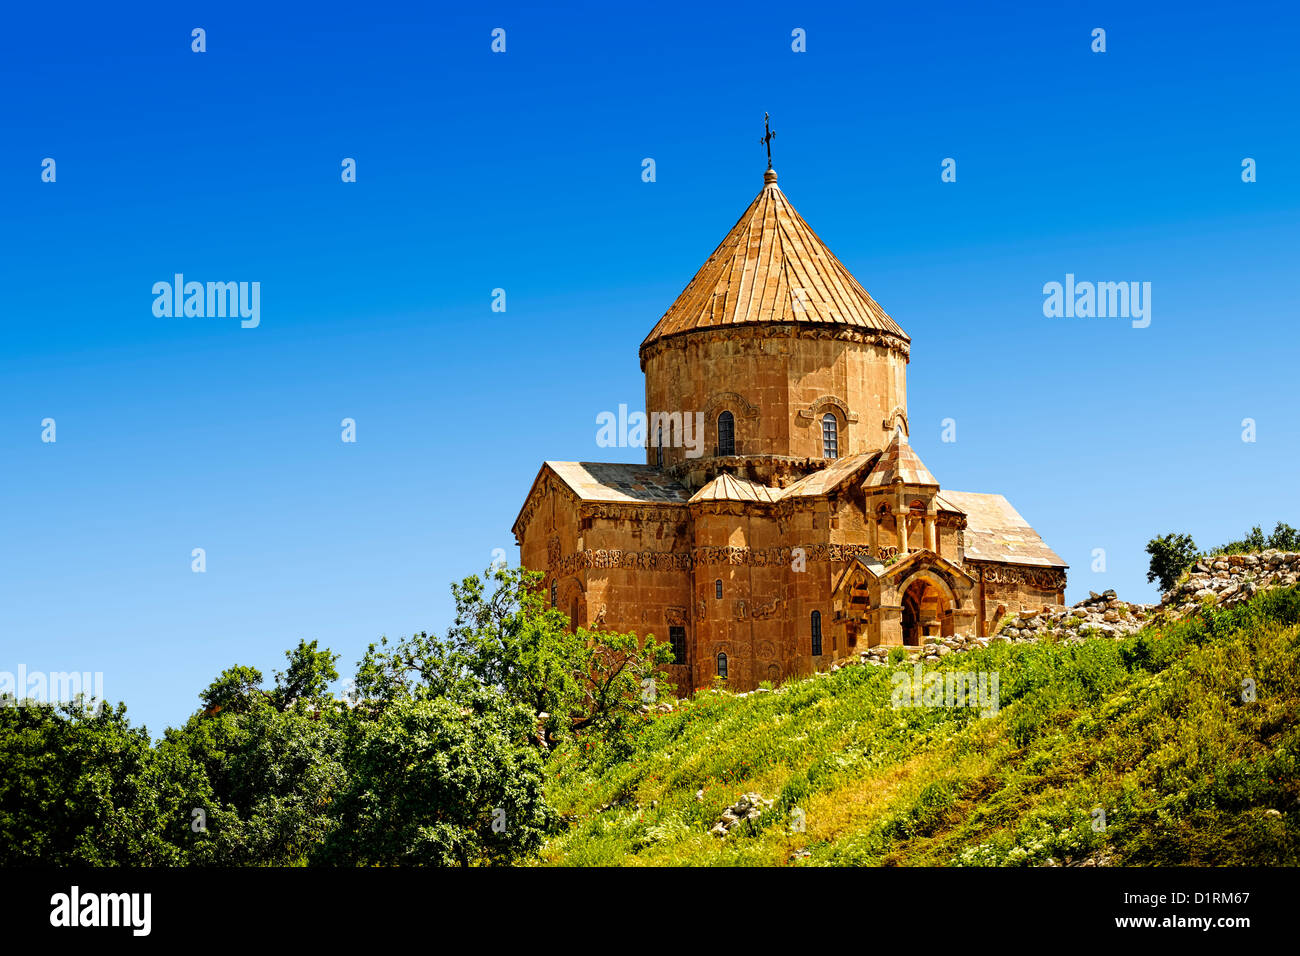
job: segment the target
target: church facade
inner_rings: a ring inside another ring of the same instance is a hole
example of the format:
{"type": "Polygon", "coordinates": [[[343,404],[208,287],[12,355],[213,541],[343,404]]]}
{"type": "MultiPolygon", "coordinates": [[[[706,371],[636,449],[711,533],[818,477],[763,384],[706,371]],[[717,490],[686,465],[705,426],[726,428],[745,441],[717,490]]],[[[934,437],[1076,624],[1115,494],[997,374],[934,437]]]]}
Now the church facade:
{"type": "Polygon", "coordinates": [[[811,673],[872,645],[921,645],[927,637],[989,633],[1005,614],[1063,604],[1067,567],[1001,495],[958,492],[944,489],[910,446],[905,382],[911,338],[872,298],[790,205],[769,167],[760,193],[639,347],[650,423],[644,464],[545,461],[512,528],[525,568],[543,572],[551,603],[568,614],[573,625],[654,635],[673,644],[671,678],[683,694],[723,679],[736,691],[811,673]]]}

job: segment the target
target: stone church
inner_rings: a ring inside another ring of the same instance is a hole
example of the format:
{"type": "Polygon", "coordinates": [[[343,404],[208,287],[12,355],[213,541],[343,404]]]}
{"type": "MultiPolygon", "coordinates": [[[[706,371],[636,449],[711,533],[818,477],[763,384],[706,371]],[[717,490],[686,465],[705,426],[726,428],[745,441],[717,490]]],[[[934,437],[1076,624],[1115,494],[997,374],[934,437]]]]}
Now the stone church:
{"type": "Polygon", "coordinates": [[[1063,603],[1067,567],[1003,496],[943,489],[909,443],[906,383],[911,338],[872,298],[794,209],[768,168],[762,190],[639,347],[650,427],[644,464],[547,461],[542,465],[513,527],[524,568],[544,572],[551,604],[568,613],[573,626],[600,627],[670,640],[675,657],[670,676],[684,694],[722,679],[736,691],[811,673],[871,645],[919,645],[929,636],[989,633],[1004,614],[1063,603]],[[702,414],[704,443],[681,435],[702,414]]]}

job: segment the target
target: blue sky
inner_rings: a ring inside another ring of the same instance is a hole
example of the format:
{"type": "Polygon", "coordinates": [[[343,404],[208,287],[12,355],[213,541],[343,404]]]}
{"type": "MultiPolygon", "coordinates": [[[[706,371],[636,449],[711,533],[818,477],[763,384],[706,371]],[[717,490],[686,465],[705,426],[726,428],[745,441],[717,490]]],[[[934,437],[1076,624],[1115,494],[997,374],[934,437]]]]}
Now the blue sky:
{"type": "Polygon", "coordinates": [[[339,650],[346,675],[369,640],[447,626],[450,581],[484,568],[496,547],[516,556],[509,528],[542,459],[637,460],[595,446],[597,413],[645,402],[636,346],[762,185],[762,112],[772,113],[775,164],[788,198],[913,340],[908,397],[914,447],[947,488],[1003,493],[1072,566],[1068,600],[1112,586],[1128,599],[1153,600],[1142,546],[1155,533],[1188,530],[1205,547],[1282,518],[1298,525],[1295,291],[1300,234],[1294,6],[1268,2],[1199,9],[1182,4],[755,4],[497,5],[463,13],[437,5],[142,4],[13,8],[0,39],[5,88],[0,156],[0,266],[6,297],[0,375],[0,670],[103,670],[106,690],[154,733],[187,717],[210,679],[234,662],[273,671],[301,637],[339,650]],[[1081,279],[1152,282],[1152,321],[1044,318],[1042,286],[1069,273],[1081,279]],[[180,272],[195,280],[261,282],[261,323],[153,316],[151,286],[180,272]],[[342,158],[357,159],[357,183],[340,182],[342,158]],[[957,183],[939,182],[944,157],[957,159],[957,183]],[[192,28],[207,30],[207,53],[190,52],[192,28]],[[340,442],[342,418],[357,420],[357,443],[340,442]],[[1258,182],[1241,182],[1242,158],[1258,161],[1258,182]],[[507,53],[489,51],[494,27],[506,29],[507,53]],[[942,419],[957,420],[957,442],[940,442],[942,419]],[[206,549],[207,573],[190,572],[194,547],[206,549]],[[1107,30],[1105,54],[1089,50],[1094,27],[1107,30]],[[57,443],[40,441],[45,417],[57,420],[57,443]],[[791,51],[792,29],[807,31],[807,53],[791,51]],[[1091,572],[1093,548],[1106,549],[1107,572],[1091,572]],[[43,158],[56,159],[56,183],[41,182],[43,158]],[[496,287],[507,290],[507,312],[489,310],[496,287]],[[657,182],[641,181],[643,158],[656,160],[657,182]],[[1245,417],[1257,420],[1257,441],[1241,441],[1245,417]]]}

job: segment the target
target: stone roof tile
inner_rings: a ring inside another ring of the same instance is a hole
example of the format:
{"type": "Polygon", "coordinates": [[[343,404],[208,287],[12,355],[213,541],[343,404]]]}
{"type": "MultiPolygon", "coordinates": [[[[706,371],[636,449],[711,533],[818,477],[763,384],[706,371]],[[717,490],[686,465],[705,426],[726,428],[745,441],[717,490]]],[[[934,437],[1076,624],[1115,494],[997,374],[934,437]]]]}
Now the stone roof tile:
{"type": "Polygon", "coordinates": [[[899,430],[895,434],[868,476],[865,484],[869,487],[888,487],[901,478],[905,485],[939,486],[939,482],[921,461],[899,430]]]}
{"type": "Polygon", "coordinates": [[[911,341],[901,327],[880,307],[795,210],[776,183],[775,171],[769,171],[762,190],[642,343],[642,349],[659,339],[700,329],[742,324],[771,323],[805,323],[813,325],[843,325],[897,337],[903,344],[911,341]]]}
{"type": "Polygon", "coordinates": [[[579,498],[585,501],[641,503],[685,503],[689,497],[687,489],[660,470],[644,464],[547,461],[544,466],[550,467],[579,498]]]}
{"type": "Polygon", "coordinates": [[[941,496],[967,516],[967,526],[965,532],[965,557],[970,560],[1034,566],[1063,568],[1068,566],[1041,538],[1003,495],[946,491],[941,496]]]}
{"type": "Polygon", "coordinates": [[[689,499],[691,503],[710,501],[743,501],[761,503],[773,503],[781,498],[781,490],[773,488],[742,478],[724,472],[706,484],[689,499]]]}

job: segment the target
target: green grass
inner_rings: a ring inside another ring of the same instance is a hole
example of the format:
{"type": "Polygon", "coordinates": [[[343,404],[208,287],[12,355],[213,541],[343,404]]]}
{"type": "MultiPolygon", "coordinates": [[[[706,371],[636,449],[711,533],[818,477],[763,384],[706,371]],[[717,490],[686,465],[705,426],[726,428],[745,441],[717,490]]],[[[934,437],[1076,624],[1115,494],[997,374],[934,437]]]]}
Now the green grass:
{"type": "Polygon", "coordinates": [[[1111,864],[1297,865],[1300,855],[1300,588],[1258,595],[1252,602],[1183,622],[1154,624],[1121,641],[1101,637],[1080,643],[995,644],[987,649],[950,655],[925,670],[997,672],[1001,710],[988,718],[969,708],[894,708],[890,674],[911,664],[852,667],[741,698],[719,690],[703,693],[650,723],[626,752],[604,752],[589,742],[555,754],[548,765],[548,796],[567,824],[539,853],[537,863],[568,865],[1029,865],[1102,860],[1111,864]],[[775,800],[772,810],[721,839],[707,834],[724,809],[749,790],[775,800]],[[1255,700],[1243,701],[1243,680],[1253,680],[1255,700]],[[804,831],[791,828],[796,807],[803,813],[804,831]]]}

